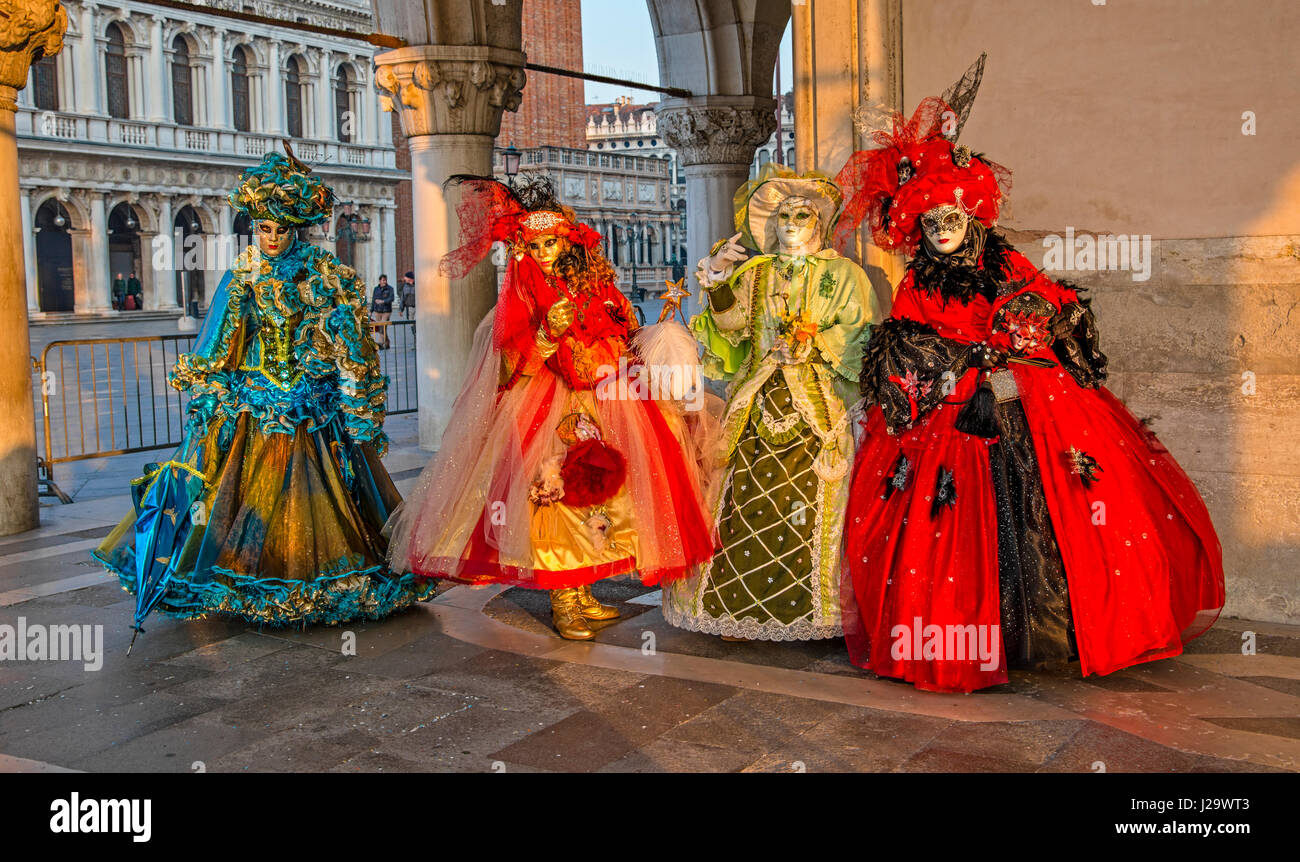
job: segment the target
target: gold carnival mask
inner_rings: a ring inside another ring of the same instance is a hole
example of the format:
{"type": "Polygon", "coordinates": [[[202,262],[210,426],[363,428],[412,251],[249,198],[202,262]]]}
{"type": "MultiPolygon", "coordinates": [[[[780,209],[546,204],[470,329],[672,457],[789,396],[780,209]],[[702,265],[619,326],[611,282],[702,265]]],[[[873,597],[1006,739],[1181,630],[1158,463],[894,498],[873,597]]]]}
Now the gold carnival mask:
{"type": "Polygon", "coordinates": [[[568,240],[557,235],[542,235],[534,238],[525,243],[525,250],[539,265],[545,273],[551,274],[555,262],[559,256],[569,249],[568,240]]]}

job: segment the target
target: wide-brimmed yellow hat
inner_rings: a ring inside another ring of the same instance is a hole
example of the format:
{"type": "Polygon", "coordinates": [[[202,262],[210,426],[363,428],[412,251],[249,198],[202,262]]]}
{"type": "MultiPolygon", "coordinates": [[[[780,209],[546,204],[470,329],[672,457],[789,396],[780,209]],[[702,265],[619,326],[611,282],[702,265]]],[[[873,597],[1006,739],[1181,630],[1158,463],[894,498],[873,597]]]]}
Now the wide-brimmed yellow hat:
{"type": "Polygon", "coordinates": [[[790,197],[803,197],[808,199],[817,211],[823,242],[829,237],[844,196],[838,186],[827,176],[818,172],[799,174],[789,168],[770,161],[760,172],[757,178],[746,182],[738,190],[734,198],[736,230],[742,234],[742,244],[754,250],[765,253],[773,253],[777,245],[775,217],[781,202],[790,197]]]}

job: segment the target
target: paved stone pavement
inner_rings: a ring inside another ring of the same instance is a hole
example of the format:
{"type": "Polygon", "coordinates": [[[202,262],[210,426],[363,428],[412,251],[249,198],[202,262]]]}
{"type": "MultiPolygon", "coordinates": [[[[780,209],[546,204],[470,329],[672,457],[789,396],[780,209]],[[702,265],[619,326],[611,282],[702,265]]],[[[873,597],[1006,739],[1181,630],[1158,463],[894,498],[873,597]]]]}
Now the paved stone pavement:
{"type": "MultiPolygon", "coordinates": [[[[127,657],[132,600],[86,554],[128,508],[129,498],[121,492],[66,505],[46,503],[40,530],[0,539],[0,623],[103,625],[103,667],[92,672],[71,661],[0,661],[0,771],[570,771],[990,771],[1107,772],[1300,771],[1300,628],[1225,618],[1183,656],[1084,680],[1075,665],[1061,674],[1014,673],[1009,685],[970,695],[938,695],[874,677],[848,664],[842,642],[736,644],[670,627],[662,620],[657,593],[626,578],[597,585],[597,594],[622,608],[623,618],[602,625],[595,643],[565,643],[550,632],[545,594],[521,590],[442,588],[434,601],[377,623],[278,631],[219,619],[184,623],[156,617],[127,657]],[[1242,655],[1243,632],[1253,632],[1256,655],[1242,655]],[[355,655],[342,648],[354,635],[355,655]]],[[[428,457],[416,447],[414,417],[395,417],[389,429],[397,442],[385,462],[405,490],[428,457]]],[[[131,470],[120,466],[111,478],[123,489],[131,470]]]]}

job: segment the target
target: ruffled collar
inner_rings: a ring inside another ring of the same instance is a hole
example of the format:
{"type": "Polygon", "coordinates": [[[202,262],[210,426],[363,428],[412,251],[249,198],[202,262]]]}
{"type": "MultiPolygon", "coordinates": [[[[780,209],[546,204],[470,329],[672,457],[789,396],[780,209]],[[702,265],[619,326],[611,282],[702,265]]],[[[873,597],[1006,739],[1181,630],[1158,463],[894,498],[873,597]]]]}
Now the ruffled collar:
{"type": "Polygon", "coordinates": [[[271,276],[282,281],[297,281],[299,274],[303,268],[306,253],[310,251],[310,245],[296,238],[294,244],[276,257],[268,257],[262,254],[259,247],[257,254],[269,265],[271,276]]]}
{"type": "Polygon", "coordinates": [[[1006,280],[1007,256],[1011,247],[998,232],[986,228],[979,222],[972,220],[962,245],[951,254],[943,255],[931,252],[923,241],[921,249],[908,264],[916,286],[928,295],[937,293],[945,300],[954,299],[966,305],[977,296],[983,296],[992,303],[998,295],[1000,283],[1006,280]]]}

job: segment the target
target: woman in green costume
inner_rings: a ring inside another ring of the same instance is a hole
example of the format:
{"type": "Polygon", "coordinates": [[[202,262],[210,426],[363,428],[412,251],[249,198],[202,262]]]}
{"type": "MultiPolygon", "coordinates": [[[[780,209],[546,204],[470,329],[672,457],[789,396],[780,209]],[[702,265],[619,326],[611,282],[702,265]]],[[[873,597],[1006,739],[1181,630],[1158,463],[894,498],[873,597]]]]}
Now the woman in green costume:
{"type": "Polygon", "coordinates": [[[722,550],[694,576],[664,587],[663,614],[672,625],[738,640],[803,640],[840,636],[839,583],[842,529],[854,443],[849,411],[857,396],[857,382],[869,326],[880,314],[864,270],[824,245],[843,197],[829,178],[769,165],[759,177],[742,186],[735,197],[737,235],[716,244],[696,274],[708,297],[708,308],[692,320],[692,328],[704,348],[704,374],[728,382],[720,453],[725,475],[714,509],[722,550]],[[749,258],[745,247],[762,253],[749,258]]]}

